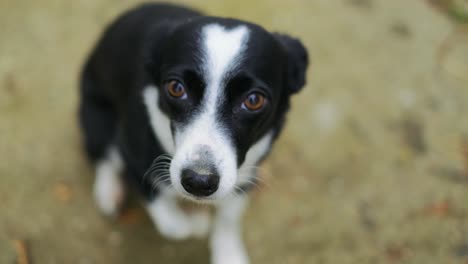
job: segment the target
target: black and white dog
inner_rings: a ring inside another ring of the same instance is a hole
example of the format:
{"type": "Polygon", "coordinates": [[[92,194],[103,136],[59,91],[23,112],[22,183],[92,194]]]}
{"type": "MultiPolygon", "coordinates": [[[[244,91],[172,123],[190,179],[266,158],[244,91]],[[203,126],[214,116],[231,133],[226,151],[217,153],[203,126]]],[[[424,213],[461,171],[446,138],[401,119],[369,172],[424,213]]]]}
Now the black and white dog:
{"type": "Polygon", "coordinates": [[[270,33],[257,25],[233,19],[205,16],[193,10],[165,4],[146,4],[124,14],[108,27],[87,61],[81,75],[81,99],[79,112],[87,153],[96,167],[94,193],[99,208],[106,214],[116,214],[124,198],[127,185],[136,188],[145,199],[145,207],[158,230],[165,236],[176,239],[205,235],[211,230],[212,263],[221,264],[233,263],[238,264],[249,263],[241,238],[240,221],[247,199],[245,192],[256,182],[256,166],[267,154],[282,128],[289,107],[290,97],[304,86],[308,57],[306,50],[298,40],[285,35],[270,33]],[[188,213],[177,207],[177,196],[197,202],[212,203],[217,209],[212,227],[207,213],[188,213]]]}

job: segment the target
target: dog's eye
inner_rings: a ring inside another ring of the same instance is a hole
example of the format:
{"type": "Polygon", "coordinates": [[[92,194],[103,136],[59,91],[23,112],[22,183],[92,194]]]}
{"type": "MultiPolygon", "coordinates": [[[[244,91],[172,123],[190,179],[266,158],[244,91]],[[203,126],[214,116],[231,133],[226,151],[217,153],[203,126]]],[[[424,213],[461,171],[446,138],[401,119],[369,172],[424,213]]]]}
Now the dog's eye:
{"type": "Polygon", "coordinates": [[[186,91],[184,85],[180,82],[176,80],[167,81],[165,85],[168,92],[172,97],[177,98],[182,98],[186,95],[186,91]]]}
{"type": "Polygon", "coordinates": [[[242,104],[242,107],[246,109],[251,111],[255,111],[259,110],[264,106],[266,101],[264,96],[262,94],[254,92],[254,93],[249,94],[242,104]]]}

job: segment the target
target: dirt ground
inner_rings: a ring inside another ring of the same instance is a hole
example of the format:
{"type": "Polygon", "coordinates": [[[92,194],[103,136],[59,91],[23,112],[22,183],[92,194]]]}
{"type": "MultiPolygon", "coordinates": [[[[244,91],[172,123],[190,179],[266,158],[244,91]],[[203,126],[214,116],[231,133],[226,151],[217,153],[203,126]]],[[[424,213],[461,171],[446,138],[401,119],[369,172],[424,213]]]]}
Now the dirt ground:
{"type": "MultiPolygon", "coordinates": [[[[182,1],[213,15],[236,17],[259,23],[272,30],[286,32],[301,38],[309,50],[312,61],[307,86],[294,100],[289,122],[272,155],[264,165],[263,176],[266,182],[253,196],[245,221],[245,239],[253,263],[412,263],[468,263],[468,30],[425,0],[322,0],[196,1],[182,1]]],[[[84,58],[104,26],[118,14],[136,3],[128,0],[26,1],[0,0],[0,263],[14,263],[25,255],[33,263],[208,263],[207,241],[170,242],[160,237],[137,202],[117,221],[100,216],[91,197],[92,171],[83,156],[76,121],[77,95],[77,76],[84,58]],[[20,251],[23,242],[26,253],[20,251]]]]}

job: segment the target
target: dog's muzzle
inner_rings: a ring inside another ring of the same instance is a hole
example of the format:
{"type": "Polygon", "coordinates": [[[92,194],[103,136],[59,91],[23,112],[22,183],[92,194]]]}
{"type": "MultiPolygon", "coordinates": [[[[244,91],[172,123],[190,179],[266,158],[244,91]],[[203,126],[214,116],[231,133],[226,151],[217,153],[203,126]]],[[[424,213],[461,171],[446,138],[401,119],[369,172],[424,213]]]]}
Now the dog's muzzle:
{"type": "Polygon", "coordinates": [[[197,151],[190,156],[191,163],[182,170],[181,175],[181,184],[184,189],[189,193],[195,196],[200,197],[205,197],[209,196],[217,191],[219,186],[220,178],[216,168],[213,163],[214,162],[214,158],[210,147],[205,145],[200,145],[197,149],[197,151]]]}

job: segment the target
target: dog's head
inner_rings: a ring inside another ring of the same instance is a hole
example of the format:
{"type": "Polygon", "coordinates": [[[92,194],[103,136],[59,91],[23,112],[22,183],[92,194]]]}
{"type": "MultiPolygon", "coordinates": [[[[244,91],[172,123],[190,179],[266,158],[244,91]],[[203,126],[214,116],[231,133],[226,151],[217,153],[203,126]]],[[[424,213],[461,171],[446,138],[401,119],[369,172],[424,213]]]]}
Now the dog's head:
{"type": "Polygon", "coordinates": [[[299,91],[305,83],[305,73],[308,62],[308,57],[305,47],[297,40],[285,35],[270,33],[259,26],[231,19],[207,18],[199,18],[176,26],[172,25],[158,33],[150,48],[150,52],[147,69],[154,85],[146,88],[144,92],[145,102],[149,110],[153,128],[161,144],[173,157],[169,170],[171,184],[182,196],[199,201],[207,201],[220,199],[234,192],[242,185],[252,181],[254,167],[269,151],[272,141],[279,131],[289,106],[289,96],[299,91]]]}

